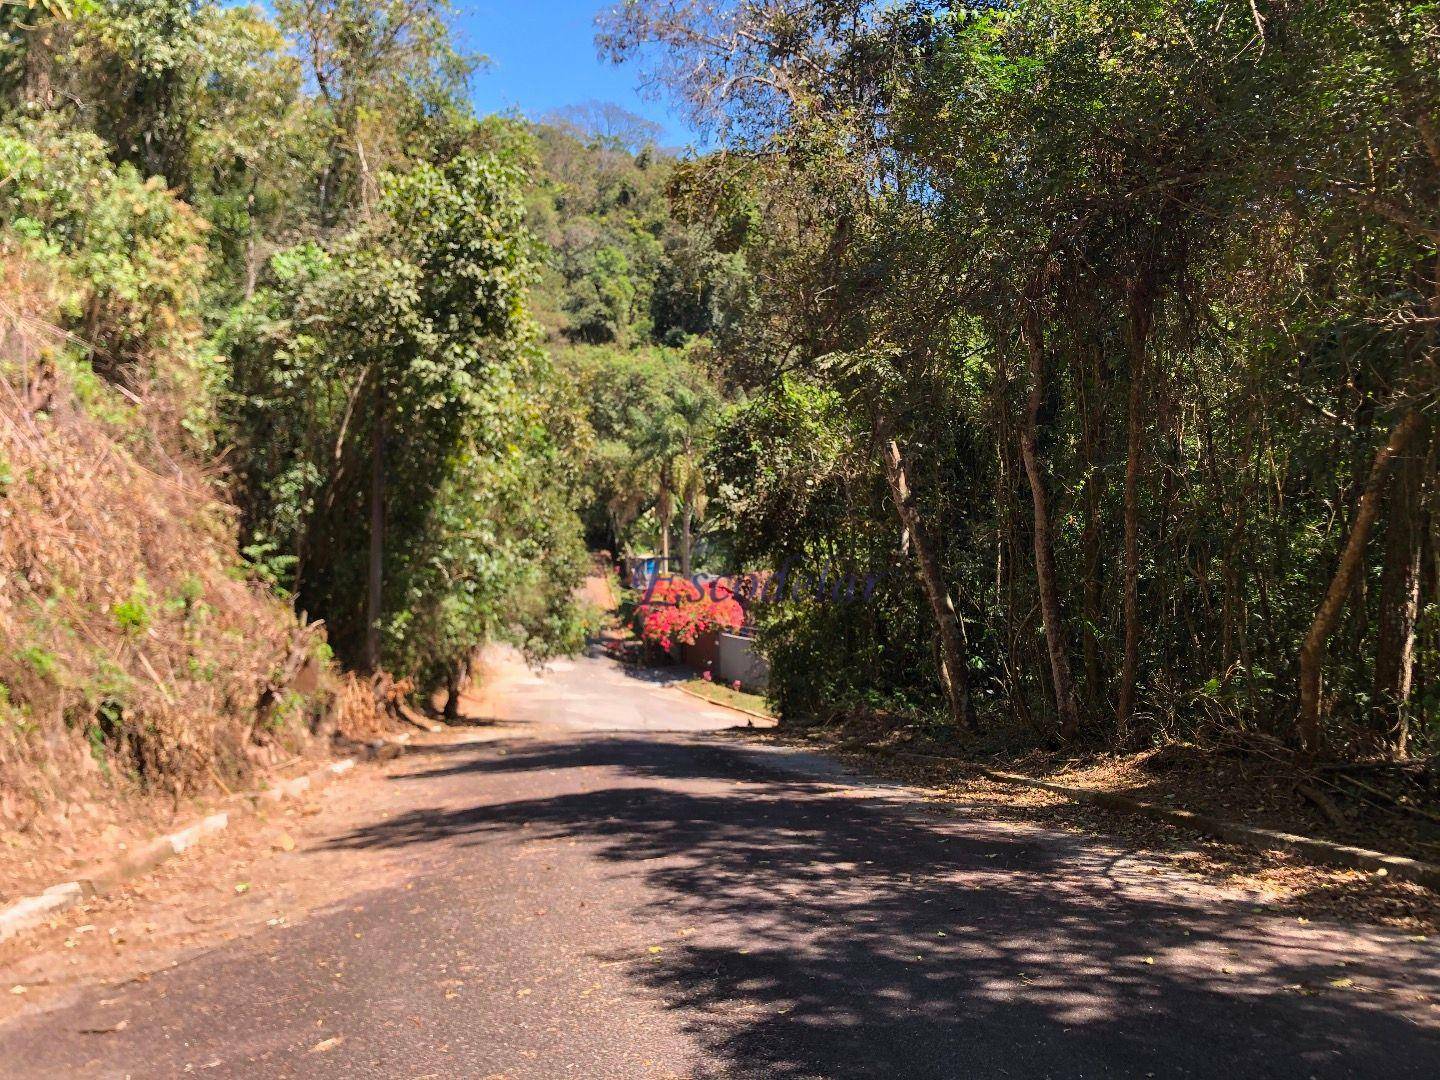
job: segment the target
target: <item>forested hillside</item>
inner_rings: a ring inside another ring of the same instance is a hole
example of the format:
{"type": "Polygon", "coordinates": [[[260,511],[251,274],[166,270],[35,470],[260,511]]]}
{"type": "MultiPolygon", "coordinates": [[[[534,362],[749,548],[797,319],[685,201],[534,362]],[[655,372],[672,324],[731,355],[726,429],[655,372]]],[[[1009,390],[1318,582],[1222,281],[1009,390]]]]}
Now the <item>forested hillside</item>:
{"type": "Polygon", "coordinates": [[[549,252],[535,296],[550,351],[565,378],[589,436],[582,462],[580,493],[586,540],[593,549],[659,552],[679,572],[731,570],[725,534],[712,531],[707,559],[701,560],[701,536],[714,484],[704,462],[727,401],[740,395],[740,387],[724,382],[720,356],[739,327],[749,292],[748,269],[740,253],[707,215],[688,215],[681,194],[691,167],[658,147],[654,126],[615,107],[591,105],[548,118],[533,128],[541,178],[529,202],[532,227],[549,252]]]}
{"type": "Polygon", "coordinates": [[[1402,2],[1028,3],[857,2],[715,5],[639,0],[602,15],[602,44],[616,60],[638,59],[725,147],[695,164],[683,195],[692,212],[748,220],[742,247],[752,293],[724,355],[730,376],[756,390],[721,430],[711,464],[725,490],[739,567],[793,565],[843,575],[897,570],[871,604],[803,601],[771,606],[761,631],[774,666],[772,693],[788,717],[874,709],[909,718],[947,714],[955,728],[1008,739],[1143,747],[1179,738],[1269,753],[1282,746],[1347,756],[1429,754],[1440,731],[1440,566],[1435,507],[1437,387],[1440,383],[1440,28],[1433,5],[1402,2]]]}
{"type": "Polygon", "coordinates": [[[572,593],[586,565],[578,507],[588,425],[553,366],[531,299],[552,258],[529,222],[540,181],[539,133],[524,121],[477,118],[465,94],[474,59],[456,52],[441,2],[279,3],[270,11],[185,0],[54,1],[0,8],[0,257],[4,278],[0,483],[0,708],[5,816],[23,819],[83,797],[65,778],[93,774],[95,790],[183,794],[244,781],[253,766],[303,752],[370,694],[338,684],[335,666],[377,676],[377,698],[453,682],[476,645],[501,636],[540,656],[574,648],[584,625],[572,593]]]}

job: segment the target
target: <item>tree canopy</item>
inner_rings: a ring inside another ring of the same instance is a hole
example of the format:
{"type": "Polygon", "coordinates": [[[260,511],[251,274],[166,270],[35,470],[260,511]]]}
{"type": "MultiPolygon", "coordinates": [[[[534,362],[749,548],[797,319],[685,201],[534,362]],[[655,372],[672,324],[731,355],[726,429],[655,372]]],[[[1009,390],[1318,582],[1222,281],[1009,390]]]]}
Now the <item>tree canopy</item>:
{"type": "Polygon", "coordinates": [[[1432,745],[1436,730],[1435,426],[1440,260],[1434,214],[1440,156],[1435,11],[1427,4],[963,2],[722,4],[636,0],[606,15],[600,42],[618,59],[637,57],[726,143],[693,171],[692,205],[722,207],[739,187],[762,220],[742,248],[754,294],[723,360],[761,389],[721,435],[720,480],[746,492],[727,508],[754,557],[908,565],[913,584],[877,607],[778,609],[768,630],[783,703],[810,710],[876,700],[948,702],[955,723],[1018,724],[1045,739],[1273,738],[1309,750],[1404,753],[1432,745]],[[772,451],[773,464],[738,452],[810,443],[819,427],[825,454],[772,451]],[[792,514],[798,487],[827,493],[810,511],[792,514]]]}

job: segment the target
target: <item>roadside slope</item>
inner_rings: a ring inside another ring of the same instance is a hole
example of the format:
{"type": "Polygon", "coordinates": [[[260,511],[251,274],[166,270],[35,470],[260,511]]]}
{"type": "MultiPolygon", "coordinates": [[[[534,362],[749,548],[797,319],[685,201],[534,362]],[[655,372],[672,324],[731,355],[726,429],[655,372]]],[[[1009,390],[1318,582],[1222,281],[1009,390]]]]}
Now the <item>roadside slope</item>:
{"type": "Polygon", "coordinates": [[[256,575],[237,550],[234,509],[222,500],[183,430],[186,395],[159,375],[131,386],[98,378],[77,342],[53,326],[61,288],[45,270],[17,254],[0,256],[8,297],[0,312],[0,751],[0,902],[55,882],[103,847],[148,834],[172,822],[194,797],[243,789],[263,769],[324,753],[327,733],[350,712],[366,712],[365,695],[348,694],[330,666],[322,625],[307,625],[256,575]]]}

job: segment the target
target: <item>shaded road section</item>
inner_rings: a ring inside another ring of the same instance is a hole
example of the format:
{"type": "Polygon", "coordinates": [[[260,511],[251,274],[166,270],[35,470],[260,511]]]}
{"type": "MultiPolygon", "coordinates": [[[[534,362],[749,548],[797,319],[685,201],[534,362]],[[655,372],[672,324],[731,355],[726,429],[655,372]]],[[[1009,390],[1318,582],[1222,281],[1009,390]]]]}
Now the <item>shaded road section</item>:
{"type": "Polygon", "coordinates": [[[502,696],[504,738],[434,749],[405,761],[392,777],[404,809],[334,832],[324,851],[403,853],[408,877],[294,924],[234,942],[139,983],[110,989],[0,1030],[0,1071],[8,1075],[452,1076],[547,1080],[558,1077],[810,1078],[1127,1077],[1434,1077],[1440,1073],[1440,968],[1435,943],[1400,934],[1283,919],[1096,838],[993,820],[897,787],[854,779],[823,757],[763,750],[705,731],[734,722],[730,715],[587,658],[538,677],[513,673],[502,696]]]}

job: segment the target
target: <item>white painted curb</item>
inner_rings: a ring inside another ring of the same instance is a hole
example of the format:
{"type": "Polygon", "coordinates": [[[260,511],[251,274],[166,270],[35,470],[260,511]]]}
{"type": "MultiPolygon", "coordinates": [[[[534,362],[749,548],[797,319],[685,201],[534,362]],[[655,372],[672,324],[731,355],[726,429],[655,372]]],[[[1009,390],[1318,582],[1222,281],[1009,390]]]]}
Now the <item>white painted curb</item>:
{"type": "Polygon", "coordinates": [[[193,846],[206,836],[223,830],[228,827],[229,821],[228,814],[220,813],[206,818],[194,825],[165,837],[177,855],[193,846]]]}
{"type": "MultiPolygon", "coordinates": [[[[125,880],[148,872],[174,856],[184,852],[210,836],[225,830],[230,823],[230,812],[221,812],[208,816],[188,827],[138,846],[132,851],[91,869],[86,879],[54,885],[38,895],[23,898],[0,910],[0,943],[45,923],[54,916],[79,904],[91,896],[104,894],[125,880]]],[[[235,797],[241,811],[261,801],[278,802],[320,787],[354,770],[356,758],[346,758],[325,765],[307,774],[279,783],[265,790],[235,797]]],[[[394,746],[396,755],[408,748],[409,734],[404,734],[393,740],[378,740],[382,746],[394,746]]],[[[369,757],[376,758],[382,756],[372,749],[369,757]]]]}
{"type": "Polygon", "coordinates": [[[0,941],[4,941],[48,920],[50,916],[76,905],[83,899],[83,890],[79,882],[67,882],[50,888],[40,895],[24,898],[0,912],[0,941]]]}

